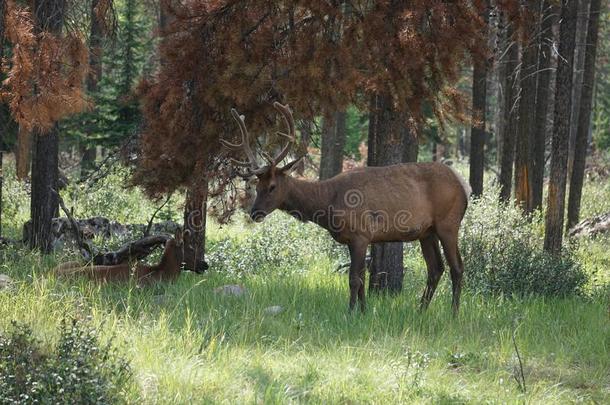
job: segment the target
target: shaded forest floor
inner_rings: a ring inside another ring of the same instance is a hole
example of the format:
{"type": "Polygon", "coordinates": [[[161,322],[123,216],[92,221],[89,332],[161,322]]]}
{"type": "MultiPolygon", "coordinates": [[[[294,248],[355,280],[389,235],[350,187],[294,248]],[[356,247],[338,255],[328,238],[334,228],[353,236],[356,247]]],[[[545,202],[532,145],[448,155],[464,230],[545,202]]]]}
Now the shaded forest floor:
{"type": "MultiPolygon", "coordinates": [[[[559,298],[490,296],[465,291],[459,319],[451,318],[449,278],[445,275],[429,310],[422,314],[416,309],[424,283],[425,266],[415,245],[406,249],[407,271],[403,293],[394,297],[370,296],[367,314],[347,314],[348,277],[335,271],[339,252],[311,252],[311,260],[284,271],[280,262],[251,272],[212,270],[203,275],[184,273],[176,284],[140,289],[133,286],[95,286],[83,280],[57,280],[48,272],[65,254],[45,258],[23,251],[0,251],[0,271],[17,281],[12,289],[0,291],[0,331],[14,319],[31,324],[37,336],[46,342],[53,341],[57,324],[65,317],[87,318],[111,338],[130,361],[134,372],[133,384],[125,394],[129,402],[162,403],[278,403],[293,402],[334,403],[453,403],[476,402],[505,403],[521,402],[542,403],[576,402],[607,403],[610,398],[609,238],[584,241],[576,252],[586,271],[594,274],[584,295],[559,298]],[[214,290],[226,284],[242,284],[246,292],[242,296],[222,295],[214,290]],[[512,333],[523,360],[526,393],[521,390],[515,380],[520,374],[512,333]],[[282,313],[268,313],[269,306],[282,306],[282,313]]],[[[143,206],[138,196],[117,187],[111,204],[122,220],[145,222],[152,207],[143,206]]],[[[222,262],[228,234],[241,241],[254,227],[240,223],[223,228],[213,225],[208,236],[212,263],[222,262]]],[[[592,215],[595,210],[609,210],[610,191],[605,183],[588,183],[585,190],[584,216],[592,215]]],[[[92,213],[105,215],[103,194],[98,202],[80,202],[80,217],[92,213]]],[[[21,211],[15,210],[13,229],[7,228],[8,233],[18,234],[17,223],[21,211]]],[[[295,222],[279,213],[278,226],[295,222]]]]}

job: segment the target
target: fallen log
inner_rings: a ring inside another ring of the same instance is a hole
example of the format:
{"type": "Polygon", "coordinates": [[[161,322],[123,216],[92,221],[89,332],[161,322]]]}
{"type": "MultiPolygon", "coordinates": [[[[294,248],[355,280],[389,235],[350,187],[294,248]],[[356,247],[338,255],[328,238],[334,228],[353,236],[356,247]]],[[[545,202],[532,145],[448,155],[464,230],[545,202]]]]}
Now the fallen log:
{"type": "Polygon", "coordinates": [[[577,237],[577,238],[586,236],[589,237],[597,236],[606,233],[610,233],[610,212],[597,216],[593,218],[586,219],[580,222],[573,227],[569,232],[569,237],[577,237]]]}
{"type": "Polygon", "coordinates": [[[123,245],[116,251],[96,253],[90,261],[95,265],[116,265],[124,263],[143,259],[150,255],[156,248],[164,245],[172,237],[169,235],[150,235],[137,240],[129,242],[123,245]]]}

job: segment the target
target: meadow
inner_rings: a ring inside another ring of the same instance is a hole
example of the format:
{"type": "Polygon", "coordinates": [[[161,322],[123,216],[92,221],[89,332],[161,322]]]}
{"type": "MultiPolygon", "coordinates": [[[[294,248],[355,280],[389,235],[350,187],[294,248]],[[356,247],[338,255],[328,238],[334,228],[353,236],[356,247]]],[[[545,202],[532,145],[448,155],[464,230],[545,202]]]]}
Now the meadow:
{"type": "MultiPolygon", "coordinates": [[[[16,248],[0,250],[0,272],[15,280],[11,287],[0,290],[0,334],[9,330],[12,320],[29,325],[37,339],[51,348],[57,342],[61,319],[75,319],[100,331],[102,341],[111,343],[128,363],[132,376],[119,388],[118,397],[125,403],[568,403],[608,403],[610,399],[610,240],[608,236],[571,242],[564,260],[557,264],[540,258],[541,218],[522,220],[514,207],[500,205],[492,184],[481,200],[470,204],[462,233],[462,247],[466,265],[465,286],[459,318],[451,317],[449,275],[444,276],[428,311],[420,313],[418,306],[425,279],[425,266],[417,244],[406,246],[404,290],[397,296],[369,295],[367,313],[347,312],[348,278],[336,268],[348,259],[344,248],[333,244],[324,231],[277,212],[262,224],[253,225],[240,218],[225,227],[212,223],[208,228],[207,252],[210,269],[203,275],[184,273],[176,283],[145,288],[128,285],[95,285],[85,280],[57,280],[50,271],[55,264],[75,254],[64,251],[48,257],[16,248]],[[216,288],[235,284],[245,287],[245,294],[238,296],[219,293],[216,288]],[[528,276],[512,273],[517,268],[533,272],[528,276]],[[271,306],[281,306],[281,312],[269,311],[271,306]]],[[[95,191],[70,187],[63,196],[80,217],[104,215],[124,221],[146,222],[155,205],[144,201],[138,191],[121,189],[121,173],[110,176],[95,191]]],[[[11,178],[11,168],[7,169],[4,233],[16,237],[27,214],[27,191],[11,178]]],[[[610,211],[610,186],[607,179],[591,179],[584,187],[583,218],[610,211]]],[[[162,218],[180,218],[180,200],[178,196],[162,213],[162,218]]]]}

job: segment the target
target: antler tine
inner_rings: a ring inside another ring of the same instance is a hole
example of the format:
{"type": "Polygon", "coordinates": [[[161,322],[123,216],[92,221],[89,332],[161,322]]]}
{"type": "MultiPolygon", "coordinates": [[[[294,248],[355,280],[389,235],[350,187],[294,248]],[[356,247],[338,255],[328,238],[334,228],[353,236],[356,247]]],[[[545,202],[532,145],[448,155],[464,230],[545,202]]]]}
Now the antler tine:
{"type": "Polygon", "coordinates": [[[273,164],[274,166],[280,163],[288,154],[293,142],[296,140],[296,135],[294,119],[291,111],[288,105],[283,105],[278,102],[274,102],[274,108],[281,114],[288,129],[289,133],[278,132],[278,134],[285,137],[289,140],[278,155],[273,159],[273,164]]]}
{"type": "Polygon", "coordinates": [[[244,151],[248,159],[248,162],[241,161],[231,158],[231,161],[238,166],[249,167],[250,171],[255,174],[259,171],[259,167],[256,161],[256,157],[249,144],[249,140],[250,140],[248,131],[244,121],[245,117],[239,114],[236,109],[232,108],[231,113],[233,117],[237,122],[240,129],[241,139],[241,143],[232,143],[220,138],[220,141],[222,145],[229,149],[236,150],[240,149],[244,151]]]}

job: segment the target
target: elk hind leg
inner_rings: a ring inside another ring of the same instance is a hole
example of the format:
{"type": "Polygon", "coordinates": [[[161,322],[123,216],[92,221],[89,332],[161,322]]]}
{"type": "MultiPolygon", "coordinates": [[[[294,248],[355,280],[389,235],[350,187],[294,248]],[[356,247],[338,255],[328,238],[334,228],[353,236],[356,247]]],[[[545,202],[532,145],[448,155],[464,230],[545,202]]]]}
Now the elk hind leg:
{"type": "Polygon", "coordinates": [[[452,229],[444,232],[439,232],[439,237],[450,269],[452,281],[452,308],[455,316],[459,310],[463,269],[463,263],[458,248],[458,229],[452,229]]]}
{"type": "Polygon", "coordinates": [[[427,284],[421,297],[420,308],[423,310],[427,308],[433,296],[439,281],[444,271],[444,268],[440,252],[439,241],[436,234],[432,234],[420,240],[421,249],[426,263],[428,275],[427,278],[427,284]]]}

